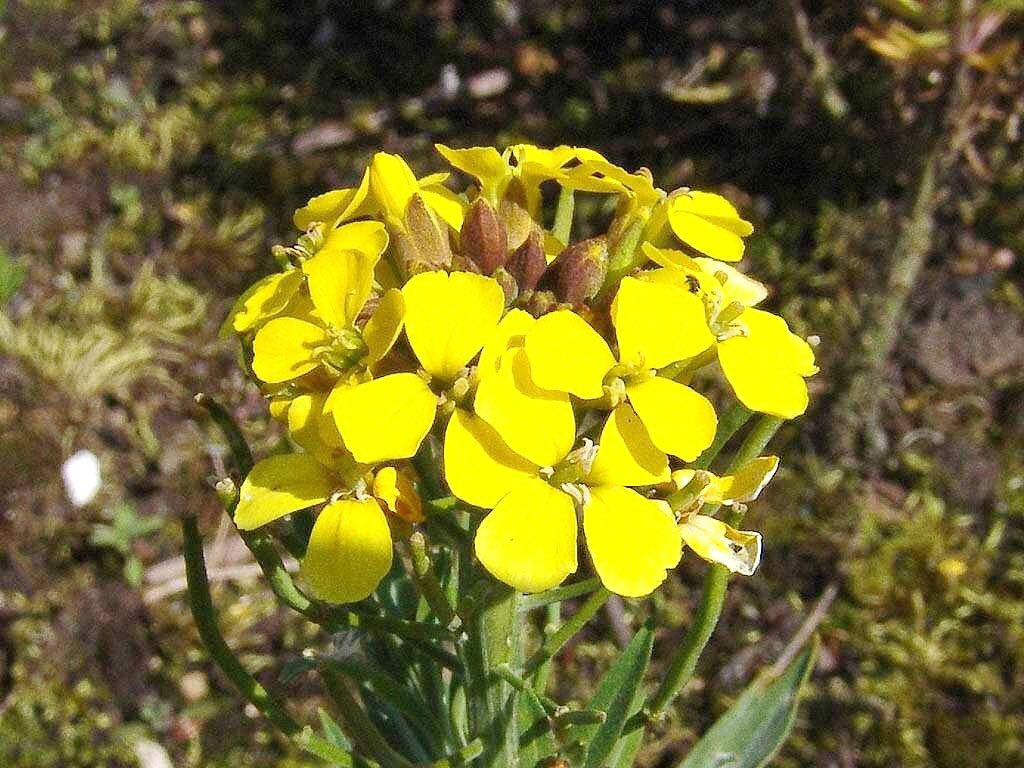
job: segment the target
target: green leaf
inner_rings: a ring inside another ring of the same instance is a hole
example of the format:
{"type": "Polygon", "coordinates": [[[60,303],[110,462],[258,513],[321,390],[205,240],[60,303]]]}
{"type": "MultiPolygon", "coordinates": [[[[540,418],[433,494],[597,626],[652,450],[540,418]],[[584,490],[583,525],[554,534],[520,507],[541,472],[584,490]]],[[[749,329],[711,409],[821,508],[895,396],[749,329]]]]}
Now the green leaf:
{"type": "Polygon", "coordinates": [[[583,740],[587,745],[584,768],[603,768],[609,764],[608,759],[614,750],[622,732],[623,726],[633,710],[634,704],[650,659],[653,643],[653,623],[649,620],[634,636],[626,648],[606,674],[588,709],[606,712],[606,720],[598,726],[585,726],[594,729],[588,744],[585,736],[583,740]]]}
{"type": "Polygon", "coordinates": [[[816,638],[775,680],[766,674],[759,675],[733,705],[703,736],[677,768],[706,768],[711,765],[720,768],[761,768],[777,753],[792,729],[801,688],[813,668],[818,646],[816,638]]]}
{"type": "Polygon", "coordinates": [[[343,768],[350,768],[353,764],[353,757],[347,750],[327,739],[319,737],[310,726],[306,726],[296,739],[300,747],[305,751],[327,762],[331,765],[343,768]]]}

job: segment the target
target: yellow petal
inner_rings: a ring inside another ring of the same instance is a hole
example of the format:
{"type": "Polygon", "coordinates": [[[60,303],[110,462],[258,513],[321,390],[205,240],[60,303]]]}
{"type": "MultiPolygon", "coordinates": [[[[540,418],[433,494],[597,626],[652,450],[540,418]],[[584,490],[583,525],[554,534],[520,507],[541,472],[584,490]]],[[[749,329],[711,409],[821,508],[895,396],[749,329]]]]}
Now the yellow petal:
{"type": "Polygon", "coordinates": [[[282,312],[299,289],[302,282],[302,273],[296,269],[265,276],[249,288],[237,299],[225,322],[221,335],[229,327],[238,333],[243,333],[282,312]]]}
{"type": "Polygon", "coordinates": [[[437,151],[454,167],[476,178],[485,197],[494,202],[501,196],[505,182],[511,174],[511,170],[502,156],[492,147],[474,147],[462,149],[454,149],[441,144],[435,144],[437,151]]]}
{"type": "Polygon", "coordinates": [[[738,320],[748,331],[747,335],[729,338],[718,345],[718,355],[723,372],[740,401],[749,409],[786,418],[793,418],[805,412],[808,404],[808,394],[804,378],[817,372],[812,351],[807,343],[791,332],[782,318],[767,312],[751,308],[744,311],[738,320]]]}
{"type": "Polygon", "coordinates": [[[715,340],[707,324],[703,302],[697,295],[677,286],[624,277],[612,307],[612,316],[620,351],[619,357],[622,364],[639,366],[648,369],[657,369],[698,354],[711,346],[715,340]]]}
{"type": "Polygon", "coordinates": [[[328,234],[318,253],[325,252],[356,250],[372,256],[380,256],[387,248],[389,241],[387,232],[383,224],[375,220],[350,222],[331,230],[328,234]]]}
{"type": "Polygon", "coordinates": [[[531,379],[529,363],[522,348],[508,351],[501,363],[497,374],[487,377],[480,382],[475,400],[475,410],[503,439],[513,451],[541,467],[553,466],[563,459],[571,449],[575,438],[575,421],[571,402],[566,394],[538,388],[531,379]]]}
{"type": "Polygon", "coordinates": [[[292,401],[287,412],[287,422],[289,433],[294,441],[324,464],[331,465],[337,460],[337,453],[343,449],[343,443],[332,416],[323,409],[328,395],[324,391],[297,395],[292,401]]]}
{"type": "Polygon", "coordinates": [[[578,315],[568,310],[559,310],[542,316],[526,335],[525,348],[534,382],[541,388],[553,391],[570,393],[585,399],[594,399],[602,396],[604,378],[616,361],[604,339],[578,315]]]}
{"type": "Polygon", "coordinates": [[[444,464],[445,478],[452,493],[465,502],[479,507],[492,508],[515,486],[532,477],[536,477],[538,468],[512,451],[493,428],[480,418],[458,408],[453,414],[446,429],[444,447],[444,464]]]}
{"type": "Polygon", "coordinates": [[[316,368],[318,364],[317,350],[329,344],[330,338],[325,329],[312,323],[289,317],[280,317],[270,321],[257,332],[253,345],[254,356],[252,366],[254,372],[259,379],[268,383],[280,383],[294,379],[316,368]]]}
{"type": "Polygon", "coordinates": [[[750,223],[740,218],[735,208],[723,197],[709,193],[691,191],[674,198],[668,213],[669,222],[677,237],[683,242],[710,257],[724,261],[737,261],[742,258],[744,247],[742,237],[752,233],[753,228],[750,223]]]}
{"type": "Polygon", "coordinates": [[[588,551],[604,586],[617,594],[629,597],[640,597],[649,594],[665,580],[668,571],[678,564],[681,554],[680,534],[673,515],[667,504],[645,498],[630,489],[614,486],[601,486],[590,489],[590,499],[584,508],[583,521],[588,551]]]}
{"type": "Polygon", "coordinates": [[[627,386],[627,397],[648,431],[653,442],[662,451],[688,462],[697,458],[712,442],[717,428],[717,418],[711,403],[696,391],[680,383],[661,377],[654,377],[640,383],[627,386]]]}
{"type": "Polygon", "coordinates": [[[371,499],[364,500],[344,499],[325,506],[316,519],[299,575],[309,586],[314,597],[333,603],[357,602],[371,595],[391,567],[393,559],[393,547],[389,527],[384,514],[377,502],[371,499]]]}
{"type": "Polygon", "coordinates": [[[419,495],[413,483],[406,474],[391,466],[385,466],[375,473],[373,483],[373,495],[391,512],[407,522],[414,524],[422,522],[425,518],[422,511],[422,503],[419,495]]]}
{"type": "Polygon", "coordinates": [[[369,169],[370,189],[378,204],[388,216],[401,221],[412,195],[419,191],[419,186],[413,172],[402,158],[396,155],[380,152],[374,155],[369,169]]]}
{"type": "Polygon", "coordinates": [[[310,199],[306,205],[296,210],[293,219],[296,228],[303,231],[307,230],[314,222],[323,222],[346,221],[370,213],[373,206],[369,204],[369,174],[368,169],[363,175],[359,187],[331,191],[310,199]]]}
{"type": "Polygon", "coordinates": [[[482,378],[496,373],[500,362],[506,351],[515,347],[522,347],[525,342],[525,335],[536,322],[535,318],[526,311],[519,309],[511,309],[501,320],[482,349],[478,365],[478,376],[482,378]]]}
{"type": "Polygon", "coordinates": [[[537,479],[524,482],[505,496],[480,524],[475,539],[476,554],[482,564],[494,577],[519,591],[529,593],[544,591],[558,585],[577,568],[577,525],[573,502],[568,495],[537,479]]]}
{"type": "Polygon", "coordinates": [[[631,406],[624,404],[617,407],[608,418],[602,430],[597,455],[586,481],[590,485],[643,486],[666,482],[670,477],[667,455],[653,444],[647,430],[631,406]]]}
{"type": "Polygon", "coordinates": [[[777,471],[779,460],[776,456],[766,456],[757,458],[749,462],[733,475],[725,476],[713,481],[705,498],[709,503],[719,503],[730,505],[737,503],[747,503],[756,499],[777,471]]]}
{"type": "Polygon", "coordinates": [[[702,558],[710,562],[721,564],[733,572],[750,576],[756,569],[760,561],[761,553],[761,537],[759,533],[737,530],[717,519],[702,515],[691,515],[679,527],[684,542],[702,558]]]}
{"type": "Polygon", "coordinates": [[[767,297],[767,289],[765,285],[749,277],[731,265],[709,258],[699,257],[695,260],[704,272],[711,275],[722,275],[727,279],[718,281],[722,288],[722,292],[725,305],[736,302],[748,307],[758,304],[767,297]]]}
{"type": "Polygon", "coordinates": [[[372,287],[373,274],[377,259],[357,250],[322,252],[304,262],[303,267],[311,298],[319,316],[323,321],[340,330],[351,326],[368,298],[372,287]]]}
{"type": "Polygon", "coordinates": [[[644,242],[641,246],[643,253],[652,261],[665,268],[674,269],[682,269],[692,271],[699,271],[700,267],[696,260],[683,252],[678,250],[655,247],[651,242],[644,242]]]}
{"type": "Polygon", "coordinates": [[[240,490],[239,501],[235,514],[235,522],[240,530],[252,530],[298,510],[320,503],[327,499],[334,490],[334,480],[312,455],[294,453],[270,457],[257,463],[245,479],[240,490]]]}
{"type": "Polygon", "coordinates": [[[393,459],[409,458],[415,454],[435,420],[437,399],[423,379],[412,373],[397,373],[354,386],[340,385],[332,393],[329,405],[345,445],[358,462],[367,464],[393,459]]]}
{"type": "Polygon", "coordinates": [[[405,311],[405,302],[401,290],[394,288],[388,290],[381,296],[380,301],[363,328],[362,336],[367,348],[367,365],[372,366],[381,360],[392,348],[402,331],[405,311]]]}
{"type": "Polygon", "coordinates": [[[453,230],[460,232],[464,221],[467,205],[463,197],[458,195],[444,187],[437,185],[421,188],[420,194],[427,206],[453,230]]]}
{"type": "Polygon", "coordinates": [[[488,277],[464,272],[448,273],[435,271],[421,273],[410,279],[402,289],[406,304],[405,325],[410,344],[425,370],[433,376],[445,381],[452,381],[479,351],[496,327],[504,307],[504,293],[496,281],[488,277]]]}

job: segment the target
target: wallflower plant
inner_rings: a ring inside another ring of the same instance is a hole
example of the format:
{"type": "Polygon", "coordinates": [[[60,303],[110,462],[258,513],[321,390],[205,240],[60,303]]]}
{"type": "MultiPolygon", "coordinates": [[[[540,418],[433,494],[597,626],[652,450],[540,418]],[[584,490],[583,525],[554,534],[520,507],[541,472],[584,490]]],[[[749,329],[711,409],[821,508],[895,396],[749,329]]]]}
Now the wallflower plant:
{"type": "MultiPolygon", "coordinates": [[[[296,243],[273,250],[281,269],[257,282],[234,304],[223,330],[239,340],[245,364],[286,436],[280,450],[255,463],[228,411],[200,395],[232,446],[243,482],[218,484],[222,500],[281,601],[329,632],[335,644],[304,651],[300,667],[318,670],[346,737],[304,729],[232,656],[216,631],[195,520],[186,519],[186,556],[193,610],[206,646],[244,695],[278,727],[312,753],[339,765],[630,766],[645,726],[655,726],[690,676],[719,615],[729,574],[753,575],[761,559],[762,536],[738,527],[744,513],[776,472],[779,459],[762,453],[781,422],[803,414],[808,404],[806,379],[816,372],[812,348],[780,317],[760,308],[768,289],[736,267],[753,228],[722,195],[687,189],[664,192],[646,170],[627,172],[589,148],[438,148],[467,189],[455,193],[448,171],[418,178],[399,156],[378,152],[355,187],[326,192],[295,212],[296,243]],[[702,602],[657,685],[645,687],[654,633],[651,620],[640,629],[588,702],[558,703],[546,691],[552,658],[612,595],[641,600],[659,588],[683,557],[707,561],[702,602]],[[574,217],[576,195],[603,196],[616,212],[606,232],[595,234],[574,217]],[[296,577],[285,566],[282,550],[299,562],[296,577]],[[721,455],[729,457],[725,471],[711,472],[721,455]],[[591,235],[573,242],[574,227],[591,235]]],[[[762,702],[768,725],[795,696],[762,702]]]]}

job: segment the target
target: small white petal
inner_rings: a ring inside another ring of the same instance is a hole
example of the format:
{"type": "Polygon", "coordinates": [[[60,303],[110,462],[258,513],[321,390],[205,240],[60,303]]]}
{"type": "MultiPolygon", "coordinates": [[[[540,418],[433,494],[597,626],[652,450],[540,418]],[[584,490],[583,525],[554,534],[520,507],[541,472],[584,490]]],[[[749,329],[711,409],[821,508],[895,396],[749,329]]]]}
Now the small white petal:
{"type": "Polygon", "coordinates": [[[61,471],[68,499],[75,507],[81,507],[91,502],[96,496],[102,484],[99,459],[89,450],[80,450],[67,459],[62,466],[61,471]]]}

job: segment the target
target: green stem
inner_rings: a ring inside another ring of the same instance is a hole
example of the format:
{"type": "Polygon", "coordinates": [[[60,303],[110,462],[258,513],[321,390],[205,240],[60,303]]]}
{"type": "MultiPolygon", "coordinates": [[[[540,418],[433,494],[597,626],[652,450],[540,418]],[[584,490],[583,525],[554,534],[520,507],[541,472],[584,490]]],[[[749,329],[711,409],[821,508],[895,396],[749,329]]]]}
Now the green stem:
{"type": "Polygon", "coordinates": [[[535,696],[538,702],[541,706],[549,715],[553,715],[560,709],[560,705],[555,701],[541,692],[536,691],[529,681],[514,672],[508,663],[500,664],[496,669],[496,673],[504,680],[521,693],[535,696]]]}
{"type": "Polygon", "coordinates": [[[226,408],[218,402],[204,393],[197,393],[194,398],[195,402],[205,410],[223,434],[241,475],[246,477],[252,468],[254,463],[252,454],[244,437],[234,419],[226,408]]]}
{"type": "MultiPolygon", "coordinates": [[[[660,719],[670,704],[693,676],[700,656],[715,629],[723,607],[729,571],[721,565],[711,565],[705,577],[701,598],[694,620],[673,657],[662,681],[642,712],[634,716],[625,726],[623,736],[643,726],[645,719],[660,719]]],[[[780,418],[764,415],[750,432],[732,459],[728,472],[733,472],[761,454],[782,423],[780,418]]],[[[725,521],[731,525],[738,525],[743,513],[732,507],[725,521]]],[[[717,507],[705,508],[704,513],[710,515],[717,511],[717,507]]]]}
{"type": "Polygon", "coordinates": [[[568,245],[570,236],[574,212],[574,190],[564,186],[560,191],[557,204],[554,222],[551,232],[563,245],[568,245]]]}
{"type": "Polygon", "coordinates": [[[359,750],[377,760],[383,768],[413,768],[412,764],[393,749],[360,706],[338,673],[324,666],[320,671],[326,689],[335,703],[344,728],[359,750]]]}
{"type": "MultiPolygon", "coordinates": [[[[542,637],[547,637],[557,631],[561,618],[561,602],[553,602],[546,605],[545,616],[545,622],[542,628],[542,637]]],[[[534,671],[530,677],[531,686],[541,694],[547,689],[553,667],[552,659],[550,658],[534,671]]]]}
{"type": "Polygon", "coordinates": [[[725,445],[732,437],[752,416],[752,412],[738,402],[729,408],[721,418],[712,444],[704,451],[693,465],[693,469],[708,469],[725,445]]]}
{"type": "Polygon", "coordinates": [[[201,638],[212,659],[244,697],[281,731],[290,736],[294,736],[300,732],[300,727],[256,679],[246,671],[223,639],[216,621],[216,616],[210,593],[202,542],[195,515],[187,515],[183,521],[183,551],[191,610],[201,638]]]}
{"type": "Polygon", "coordinates": [[[598,576],[578,582],[555,588],[536,594],[523,597],[519,602],[518,611],[526,612],[555,603],[574,598],[590,593],[599,588],[601,584],[598,576]]]}
{"type": "Polygon", "coordinates": [[[596,613],[603,606],[610,596],[610,592],[603,586],[594,591],[572,617],[567,621],[554,633],[546,638],[539,649],[532,656],[525,666],[525,674],[530,675],[549,659],[553,657],[596,613]]]}
{"type": "Polygon", "coordinates": [[[443,627],[450,627],[456,618],[454,607],[449,603],[447,598],[432,566],[423,533],[417,531],[412,534],[409,540],[410,557],[412,562],[414,579],[423,597],[443,627]]]}
{"type": "Polygon", "coordinates": [[[609,255],[608,271],[604,283],[605,287],[617,286],[621,278],[633,270],[637,265],[636,252],[642,238],[645,222],[637,217],[623,232],[616,246],[609,255]]]}

